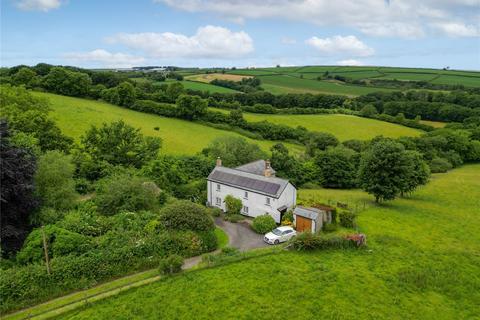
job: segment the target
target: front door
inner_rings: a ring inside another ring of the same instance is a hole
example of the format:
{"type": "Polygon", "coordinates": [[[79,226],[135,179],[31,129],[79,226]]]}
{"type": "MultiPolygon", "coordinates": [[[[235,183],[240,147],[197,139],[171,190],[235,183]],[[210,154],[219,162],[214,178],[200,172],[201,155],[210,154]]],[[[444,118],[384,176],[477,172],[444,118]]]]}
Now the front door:
{"type": "Polygon", "coordinates": [[[307,231],[311,232],[312,221],[311,220],[297,215],[296,218],[296,229],[298,232],[302,232],[307,231]]]}

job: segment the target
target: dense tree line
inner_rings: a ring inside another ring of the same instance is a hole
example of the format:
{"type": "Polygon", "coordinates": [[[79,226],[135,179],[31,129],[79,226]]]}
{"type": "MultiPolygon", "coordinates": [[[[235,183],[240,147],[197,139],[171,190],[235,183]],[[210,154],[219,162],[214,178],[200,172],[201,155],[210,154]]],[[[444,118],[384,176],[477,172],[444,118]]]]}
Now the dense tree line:
{"type": "Polygon", "coordinates": [[[221,79],[215,79],[210,82],[211,84],[239,91],[246,93],[254,92],[260,90],[264,90],[260,87],[261,83],[260,78],[254,77],[246,77],[238,81],[227,80],[221,79]]]}

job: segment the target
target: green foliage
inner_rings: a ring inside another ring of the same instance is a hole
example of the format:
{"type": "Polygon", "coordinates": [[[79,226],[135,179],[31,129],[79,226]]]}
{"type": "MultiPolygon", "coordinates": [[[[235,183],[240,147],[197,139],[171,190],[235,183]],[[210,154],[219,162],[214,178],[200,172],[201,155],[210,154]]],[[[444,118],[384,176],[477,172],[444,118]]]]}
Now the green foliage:
{"type": "Polygon", "coordinates": [[[177,273],[181,271],[181,268],[184,262],[184,258],[178,255],[168,255],[170,256],[164,258],[160,260],[159,266],[159,270],[161,274],[165,275],[177,273]]]}
{"type": "Polygon", "coordinates": [[[207,209],[203,206],[184,200],[180,200],[167,205],[161,209],[160,214],[159,221],[162,226],[168,230],[183,230],[206,231],[213,231],[214,227],[212,219],[208,214],[207,209]]]}
{"type": "Polygon", "coordinates": [[[209,157],[213,164],[217,157],[221,157],[223,166],[232,167],[237,166],[257,160],[266,158],[265,153],[261,150],[257,144],[249,143],[246,139],[239,137],[218,137],[210,143],[208,147],[203,150],[202,153],[209,157]]]}
{"type": "Polygon", "coordinates": [[[351,188],[356,186],[357,174],[357,168],[359,160],[359,154],[352,150],[344,147],[338,147],[334,148],[330,148],[325,151],[317,153],[315,160],[315,162],[319,170],[319,181],[323,187],[336,188],[351,188]]]}
{"type": "Polygon", "coordinates": [[[306,153],[311,156],[314,156],[319,149],[320,151],[325,150],[329,147],[333,147],[337,146],[339,142],[337,138],[333,135],[329,133],[323,132],[312,132],[307,136],[305,144],[307,148],[306,153]]]}
{"type": "MultiPolygon", "coordinates": [[[[78,255],[90,249],[92,244],[88,237],[52,225],[48,225],[44,228],[48,246],[49,257],[52,258],[73,254],[78,255]]],[[[31,232],[27,238],[22,249],[18,253],[16,256],[17,261],[21,264],[34,263],[45,261],[44,254],[42,233],[40,228],[31,232]]]]}
{"type": "Polygon", "coordinates": [[[198,96],[184,95],[180,95],[176,101],[178,116],[185,119],[190,120],[196,120],[201,118],[207,111],[207,102],[198,96]]]}
{"type": "Polygon", "coordinates": [[[236,223],[245,220],[245,216],[244,216],[240,214],[227,214],[224,216],[224,220],[227,221],[231,222],[232,223],[236,223]]]}
{"type": "Polygon", "coordinates": [[[30,88],[36,85],[38,81],[37,81],[36,77],[37,75],[33,69],[23,67],[12,77],[13,83],[16,85],[25,85],[25,86],[30,88]]]}
{"type": "Polygon", "coordinates": [[[290,210],[283,215],[281,223],[283,225],[292,225],[294,221],[293,212],[294,211],[290,210]]]}
{"type": "Polygon", "coordinates": [[[64,215],[64,212],[60,211],[58,211],[50,207],[44,207],[34,212],[30,217],[30,222],[34,225],[38,226],[50,224],[54,224],[59,221],[63,219],[64,215]]]}
{"type": "Polygon", "coordinates": [[[339,218],[339,222],[342,227],[349,228],[355,228],[356,226],[356,215],[353,211],[349,210],[342,210],[336,209],[339,210],[338,214],[339,218]]]}
{"type": "Polygon", "coordinates": [[[371,117],[377,114],[378,114],[378,112],[376,108],[372,105],[365,105],[360,111],[361,115],[367,117],[371,117]]]}
{"type": "Polygon", "coordinates": [[[117,89],[118,95],[118,104],[122,106],[126,106],[128,107],[134,104],[136,98],[135,95],[135,89],[133,85],[129,82],[123,82],[115,89],[117,89]]]}
{"type": "Polygon", "coordinates": [[[308,232],[304,232],[299,234],[294,238],[291,241],[293,248],[299,251],[325,250],[328,249],[341,249],[350,248],[354,246],[351,240],[347,240],[343,237],[335,234],[315,234],[308,232]]]}
{"type": "Polygon", "coordinates": [[[405,151],[403,145],[388,139],[380,138],[373,142],[369,150],[364,153],[361,160],[359,178],[362,188],[369,193],[374,195],[376,201],[387,200],[392,200],[401,193],[410,192],[415,189],[418,185],[427,181],[429,173],[421,158],[416,154],[405,151]],[[420,173],[420,177],[415,176],[420,173]]]}
{"type": "Polygon", "coordinates": [[[229,215],[236,215],[240,214],[243,205],[241,199],[236,198],[231,195],[227,195],[224,200],[226,205],[226,213],[229,215]]]}
{"type": "Polygon", "coordinates": [[[161,139],[149,137],[145,137],[140,133],[140,129],[136,129],[128,125],[121,120],[110,124],[105,123],[99,128],[92,126],[81,139],[82,141],[84,152],[89,154],[94,161],[105,161],[113,165],[118,165],[140,167],[151,159],[155,158],[161,146],[161,139]]]}
{"type": "Polygon", "coordinates": [[[72,208],[78,195],[75,190],[75,183],[73,179],[74,170],[74,166],[71,161],[71,158],[57,151],[49,151],[39,158],[37,171],[35,177],[36,193],[44,206],[59,210],[63,210],[72,208]]]}
{"type": "Polygon", "coordinates": [[[431,172],[434,173],[444,173],[452,169],[453,166],[452,165],[447,159],[441,158],[435,157],[437,158],[432,159],[429,164],[431,172]]]}
{"type": "Polygon", "coordinates": [[[263,234],[267,233],[273,230],[276,226],[275,220],[269,215],[261,215],[263,216],[259,216],[255,217],[252,223],[252,228],[256,233],[263,234]]]}
{"type": "Polygon", "coordinates": [[[218,217],[221,216],[222,212],[222,210],[221,209],[216,207],[211,207],[213,208],[209,208],[209,210],[210,214],[214,217],[218,217]]]}
{"type": "Polygon", "coordinates": [[[61,67],[53,67],[48,74],[44,77],[43,82],[43,86],[49,91],[64,95],[71,96],[86,96],[92,83],[90,78],[87,74],[80,72],[71,71],[61,67]]]}
{"type": "Polygon", "coordinates": [[[95,199],[95,203],[101,213],[108,215],[113,215],[121,211],[154,210],[160,206],[159,197],[161,191],[155,185],[152,189],[149,183],[143,178],[127,173],[117,173],[105,178],[98,182],[95,199]]]}
{"type": "Polygon", "coordinates": [[[23,88],[19,87],[14,87],[2,85],[0,88],[0,117],[7,119],[11,131],[16,134],[23,133],[36,139],[40,148],[42,151],[51,150],[57,150],[68,151],[73,141],[72,139],[63,135],[53,120],[48,117],[50,109],[47,100],[35,97],[29,92],[23,88]]]}

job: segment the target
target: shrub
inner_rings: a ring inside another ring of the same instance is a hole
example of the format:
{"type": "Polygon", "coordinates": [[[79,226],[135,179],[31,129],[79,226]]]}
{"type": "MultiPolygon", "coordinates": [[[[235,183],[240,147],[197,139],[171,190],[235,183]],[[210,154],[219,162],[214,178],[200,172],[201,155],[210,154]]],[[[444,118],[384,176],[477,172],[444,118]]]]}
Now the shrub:
{"type": "Polygon", "coordinates": [[[95,198],[95,202],[100,212],[107,215],[112,215],[117,213],[120,211],[130,211],[151,210],[156,209],[159,205],[158,190],[151,187],[150,184],[146,184],[143,178],[124,173],[115,174],[100,181],[97,189],[97,193],[95,198]]]}
{"type": "Polygon", "coordinates": [[[293,217],[293,212],[294,211],[290,210],[282,217],[281,225],[284,226],[289,226],[293,225],[294,218],[293,217]]]}
{"type": "Polygon", "coordinates": [[[255,232],[260,234],[264,234],[271,231],[272,230],[276,227],[276,224],[273,218],[269,215],[262,215],[264,216],[259,216],[254,219],[252,224],[252,228],[255,232]]]}
{"type": "Polygon", "coordinates": [[[221,216],[222,212],[223,211],[219,208],[215,207],[209,209],[210,214],[214,217],[218,217],[221,216]]]}
{"type": "Polygon", "coordinates": [[[231,215],[240,214],[240,212],[242,208],[242,202],[241,200],[230,195],[226,195],[225,199],[227,214],[231,215]]]}
{"type": "Polygon", "coordinates": [[[245,219],[245,217],[239,214],[227,214],[224,216],[224,220],[234,223],[236,223],[245,219]]]}
{"type": "Polygon", "coordinates": [[[444,173],[453,168],[452,164],[446,159],[437,157],[437,158],[432,159],[430,163],[430,169],[432,173],[444,173]]]}
{"type": "Polygon", "coordinates": [[[291,240],[292,247],[299,251],[308,251],[322,249],[336,249],[349,248],[354,246],[354,242],[345,238],[335,234],[331,235],[319,234],[313,234],[309,232],[304,232],[306,233],[301,233],[291,240]]]}
{"type": "Polygon", "coordinates": [[[214,229],[214,224],[205,207],[186,200],[180,200],[182,201],[177,201],[164,207],[160,212],[160,216],[159,221],[162,226],[169,230],[182,230],[205,231],[210,231],[214,229]]]}
{"type": "Polygon", "coordinates": [[[347,210],[343,210],[339,212],[339,215],[340,225],[346,228],[354,228],[356,225],[356,215],[353,211],[347,210]]]}
{"type": "Polygon", "coordinates": [[[181,268],[184,262],[184,260],[181,256],[177,255],[172,255],[160,260],[159,269],[160,273],[165,275],[177,273],[181,271],[181,268]]]}
{"type": "Polygon", "coordinates": [[[331,223],[328,223],[323,226],[323,231],[326,232],[333,232],[337,230],[338,228],[339,227],[335,224],[331,223]]]}

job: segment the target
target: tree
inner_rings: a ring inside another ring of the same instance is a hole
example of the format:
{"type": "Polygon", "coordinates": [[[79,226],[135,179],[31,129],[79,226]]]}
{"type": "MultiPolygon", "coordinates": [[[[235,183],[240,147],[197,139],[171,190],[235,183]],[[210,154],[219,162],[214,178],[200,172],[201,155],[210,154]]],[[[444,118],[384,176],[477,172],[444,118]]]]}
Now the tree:
{"type": "Polygon", "coordinates": [[[57,93],[70,96],[83,96],[87,95],[92,82],[88,74],[80,72],[71,71],[67,69],[60,67],[53,67],[48,74],[44,77],[43,82],[43,86],[48,90],[57,93]]]}
{"type": "Polygon", "coordinates": [[[124,81],[117,88],[119,102],[118,104],[122,106],[130,106],[134,103],[136,98],[135,95],[135,89],[133,85],[129,82],[124,81]]]}
{"type": "Polygon", "coordinates": [[[410,172],[410,176],[406,179],[405,184],[402,185],[401,193],[402,195],[413,192],[417,187],[421,185],[425,185],[428,181],[430,176],[430,169],[427,163],[423,159],[422,155],[418,152],[409,150],[410,151],[406,151],[407,156],[411,158],[413,168],[410,172]]]}
{"type": "Polygon", "coordinates": [[[244,120],[242,111],[240,109],[236,109],[229,112],[229,118],[232,124],[238,126],[239,126],[245,123],[245,120],[244,120]]]}
{"type": "Polygon", "coordinates": [[[350,149],[343,147],[338,147],[334,148],[330,148],[325,151],[318,153],[317,154],[315,161],[319,169],[319,180],[322,186],[332,188],[351,188],[356,185],[357,175],[358,153],[350,149]]]}
{"type": "Polygon", "coordinates": [[[375,140],[368,150],[363,155],[360,162],[359,179],[361,187],[367,192],[374,195],[376,202],[387,200],[392,200],[404,190],[408,189],[411,177],[414,173],[414,164],[412,156],[407,153],[403,145],[390,139],[379,138],[375,140]]]}
{"type": "Polygon", "coordinates": [[[55,150],[68,151],[74,140],[63,135],[54,121],[48,118],[49,106],[47,100],[35,97],[24,88],[20,87],[12,87],[7,85],[0,88],[0,117],[5,118],[8,120],[10,130],[16,134],[22,132],[38,140],[39,146],[42,151],[51,150],[55,150]]]}
{"type": "Polygon", "coordinates": [[[180,95],[176,101],[178,115],[182,118],[189,120],[193,120],[200,119],[202,115],[204,115],[207,111],[208,106],[206,101],[198,96],[184,95],[180,95]]]}
{"type": "Polygon", "coordinates": [[[0,121],[0,166],[1,186],[0,190],[1,218],[1,225],[0,234],[2,255],[5,256],[20,249],[30,228],[29,223],[29,215],[34,211],[38,204],[34,196],[34,175],[36,168],[36,160],[34,154],[27,149],[17,147],[10,142],[10,135],[6,121],[0,121]]]}
{"type": "Polygon", "coordinates": [[[160,218],[159,219],[160,224],[168,230],[180,230],[187,231],[185,230],[200,231],[212,231],[214,228],[214,224],[212,219],[208,213],[205,207],[186,200],[179,200],[181,201],[176,201],[162,208],[159,213],[160,218]]]}
{"type": "Polygon", "coordinates": [[[27,87],[31,87],[36,84],[35,83],[36,78],[37,74],[32,69],[23,67],[13,76],[13,83],[17,85],[24,85],[27,87]]]}
{"type": "Polygon", "coordinates": [[[289,155],[289,151],[282,143],[278,143],[271,147],[271,163],[273,168],[275,168],[277,176],[286,177],[290,178],[293,177],[293,172],[295,168],[298,164],[295,158],[289,155]]]}
{"type": "Polygon", "coordinates": [[[224,200],[226,205],[226,213],[232,215],[236,214],[240,214],[242,207],[242,202],[240,199],[236,198],[231,195],[227,195],[224,200]]]}
{"type": "Polygon", "coordinates": [[[66,210],[72,208],[78,195],[75,190],[75,183],[73,179],[74,170],[75,168],[71,161],[70,157],[63,154],[57,151],[49,151],[39,158],[37,171],[35,175],[36,194],[41,201],[42,206],[49,207],[58,210],[66,210]]]}
{"type": "Polygon", "coordinates": [[[174,103],[179,96],[184,92],[184,88],[182,84],[179,82],[174,82],[168,86],[165,93],[169,102],[174,103]]]}
{"type": "Polygon", "coordinates": [[[152,189],[151,183],[147,183],[145,179],[131,174],[127,172],[121,172],[100,180],[96,191],[95,202],[100,212],[106,215],[113,215],[123,211],[153,210],[159,207],[161,190],[154,186],[152,189]]]}
{"type": "Polygon", "coordinates": [[[140,133],[140,129],[133,128],[120,120],[109,124],[104,123],[100,129],[93,125],[81,139],[83,146],[83,150],[91,156],[94,161],[105,161],[113,165],[133,166],[138,168],[150,160],[156,157],[161,146],[161,138],[145,137],[140,133]]]}
{"type": "Polygon", "coordinates": [[[367,104],[369,105],[365,105],[360,111],[360,114],[365,117],[371,117],[377,115],[378,113],[377,109],[372,105],[371,104],[367,104]]]}
{"type": "Polygon", "coordinates": [[[317,150],[326,150],[328,146],[336,147],[339,143],[338,139],[333,135],[329,133],[321,132],[311,132],[307,135],[305,145],[306,143],[306,153],[310,156],[314,156],[317,150]]]}
{"type": "Polygon", "coordinates": [[[238,137],[228,137],[226,136],[217,138],[210,143],[208,147],[202,150],[202,153],[211,159],[212,164],[219,156],[222,160],[223,165],[230,167],[238,166],[246,163],[265,158],[266,155],[257,144],[249,143],[244,138],[238,137]]]}

